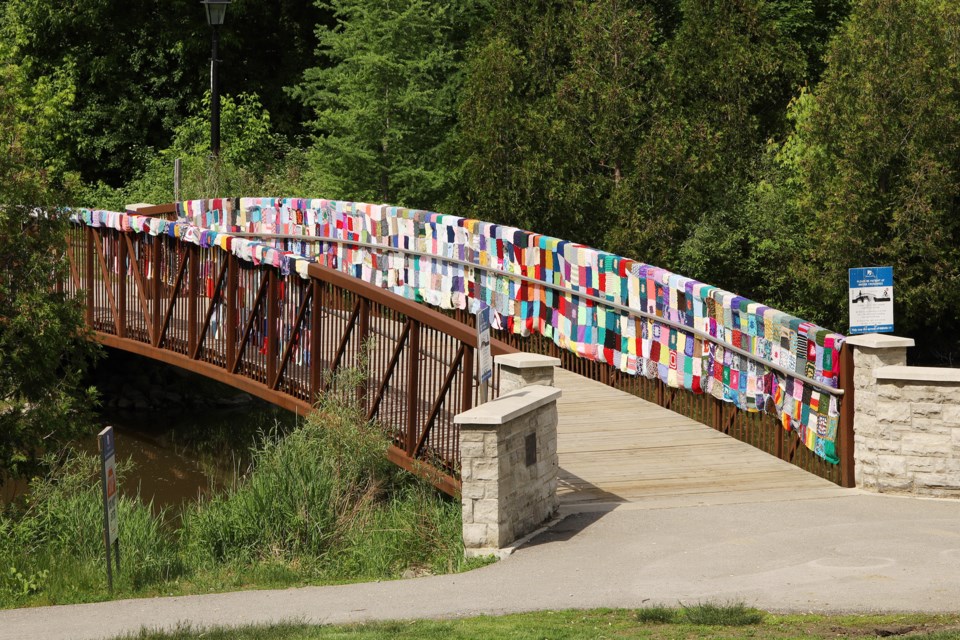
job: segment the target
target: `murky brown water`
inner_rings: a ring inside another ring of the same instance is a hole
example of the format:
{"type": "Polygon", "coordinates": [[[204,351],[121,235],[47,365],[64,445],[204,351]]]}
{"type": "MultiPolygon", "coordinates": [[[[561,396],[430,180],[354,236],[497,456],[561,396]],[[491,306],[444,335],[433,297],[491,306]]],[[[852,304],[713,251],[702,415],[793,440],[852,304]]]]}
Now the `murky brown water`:
{"type": "MultiPolygon", "coordinates": [[[[170,437],[171,431],[153,426],[136,424],[135,419],[129,416],[124,424],[117,417],[103,423],[114,427],[117,456],[119,460],[131,459],[134,466],[132,472],[120,486],[121,495],[134,496],[138,494],[146,504],[152,501],[157,509],[169,507],[177,509],[186,501],[196,500],[198,496],[208,494],[212,489],[222,487],[232,480],[232,467],[229,461],[201,460],[199,456],[186,446],[177,446],[170,437]]],[[[93,436],[81,443],[81,448],[92,453],[97,453],[97,437],[93,436]]]]}
{"type": "MultiPolygon", "coordinates": [[[[184,503],[233,484],[249,463],[250,451],[261,432],[275,429],[279,420],[282,430],[292,426],[293,415],[207,379],[158,363],[121,352],[107,349],[108,357],[102,360],[89,381],[99,387],[104,404],[99,420],[101,427],[114,426],[118,462],[130,458],[134,467],[120,485],[121,495],[140,496],[145,503],[153,502],[156,511],[167,508],[177,512],[184,503]],[[140,398],[144,405],[136,410],[118,408],[117,398],[140,398]]],[[[0,482],[0,505],[8,503],[27,489],[24,482],[0,482]]],[[[92,454],[98,453],[96,432],[76,443],[78,448],[92,454]]]]}
{"type": "MultiPolygon", "coordinates": [[[[168,508],[179,509],[185,501],[196,501],[198,497],[231,486],[247,468],[254,439],[261,430],[274,427],[277,419],[284,420],[291,416],[258,402],[239,409],[175,414],[164,416],[149,412],[112,412],[101,417],[101,424],[114,427],[118,460],[132,459],[133,469],[120,488],[122,494],[132,496],[139,494],[144,503],[153,501],[155,509],[168,508]]],[[[82,449],[97,454],[97,437],[93,435],[82,442],[82,449]]]]}

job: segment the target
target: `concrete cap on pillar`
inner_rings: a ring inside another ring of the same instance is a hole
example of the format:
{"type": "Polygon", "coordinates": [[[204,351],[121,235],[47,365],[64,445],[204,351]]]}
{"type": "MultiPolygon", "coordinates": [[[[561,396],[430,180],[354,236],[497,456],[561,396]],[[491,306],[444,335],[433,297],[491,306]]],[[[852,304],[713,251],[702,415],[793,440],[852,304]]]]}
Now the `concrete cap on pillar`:
{"type": "Polygon", "coordinates": [[[554,366],[552,367],[561,366],[561,360],[554,357],[543,355],[520,352],[495,356],[494,360],[496,364],[517,369],[540,368],[554,366]]]}
{"type": "Polygon", "coordinates": [[[872,333],[847,337],[844,342],[848,345],[874,349],[893,348],[913,347],[915,343],[914,339],[883,334],[872,333]]]}

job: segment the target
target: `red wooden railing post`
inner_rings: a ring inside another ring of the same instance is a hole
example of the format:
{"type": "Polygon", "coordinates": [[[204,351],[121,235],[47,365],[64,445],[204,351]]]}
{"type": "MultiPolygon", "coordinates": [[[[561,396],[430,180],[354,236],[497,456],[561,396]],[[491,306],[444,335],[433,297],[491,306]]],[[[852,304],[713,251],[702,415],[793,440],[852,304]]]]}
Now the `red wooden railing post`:
{"type": "Polygon", "coordinates": [[[84,266],[85,271],[84,276],[86,288],[86,304],[85,317],[87,325],[93,329],[94,313],[94,264],[93,259],[95,238],[92,226],[86,226],[86,248],[84,266]]]}
{"type": "Polygon", "coordinates": [[[226,328],[225,339],[226,343],[225,358],[225,368],[231,372],[235,367],[237,356],[238,328],[239,318],[238,308],[239,276],[239,269],[237,258],[232,253],[228,253],[226,257],[228,262],[227,283],[224,299],[226,303],[226,328]]]}
{"type": "Polygon", "coordinates": [[[267,342],[266,357],[266,381],[269,386],[273,385],[277,373],[279,310],[279,298],[278,275],[276,269],[267,267],[268,287],[265,303],[267,307],[267,327],[266,338],[267,342]]]}
{"type": "Polygon", "coordinates": [[[405,444],[407,454],[412,457],[415,453],[418,433],[417,424],[418,418],[420,359],[420,332],[421,326],[417,320],[411,323],[407,360],[406,401],[407,408],[406,417],[406,439],[405,444]]]}
{"type": "Polygon", "coordinates": [[[844,393],[841,399],[840,417],[837,435],[840,461],[840,484],[844,487],[855,487],[855,459],[854,455],[855,437],[854,412],[855,408],[853,348],[845,343],[840,350],[840,374],[839,385],[844,393]]]}

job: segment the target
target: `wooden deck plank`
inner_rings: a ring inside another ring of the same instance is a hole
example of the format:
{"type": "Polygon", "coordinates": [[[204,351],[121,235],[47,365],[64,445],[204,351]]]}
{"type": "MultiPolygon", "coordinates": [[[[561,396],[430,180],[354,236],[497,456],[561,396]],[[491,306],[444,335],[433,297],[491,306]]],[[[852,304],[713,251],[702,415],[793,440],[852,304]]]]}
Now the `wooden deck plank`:
{"type": "Polygon", "coordinates": [[[634,508],[760,502],[778,499],[807,499],[843,495],[849,491],[691,419],[621,391],[562,369],[555,371],[555,385],[565,391],[559,401],[558,451],[560,466],[559,495],[565,508],[588,508],[592,505],[628,503],[634,508]]]}

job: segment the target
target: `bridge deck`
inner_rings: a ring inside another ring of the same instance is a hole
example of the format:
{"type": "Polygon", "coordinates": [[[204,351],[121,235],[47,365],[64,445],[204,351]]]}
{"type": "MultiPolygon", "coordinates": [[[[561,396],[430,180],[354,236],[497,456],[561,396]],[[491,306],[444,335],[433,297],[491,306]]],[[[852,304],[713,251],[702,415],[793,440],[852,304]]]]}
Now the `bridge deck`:
{"type": "Polygon", "coordinates": [[[555,372],[555,385],[564,391],[558,405],[559,421],[558,446],[560,470],[560,497],[562,509],[574,511],[629,503],[635,508],[650,508],[819,498],[850,494],[850,492],[700,423],[624,392],[559,368],[555,372]]]}

